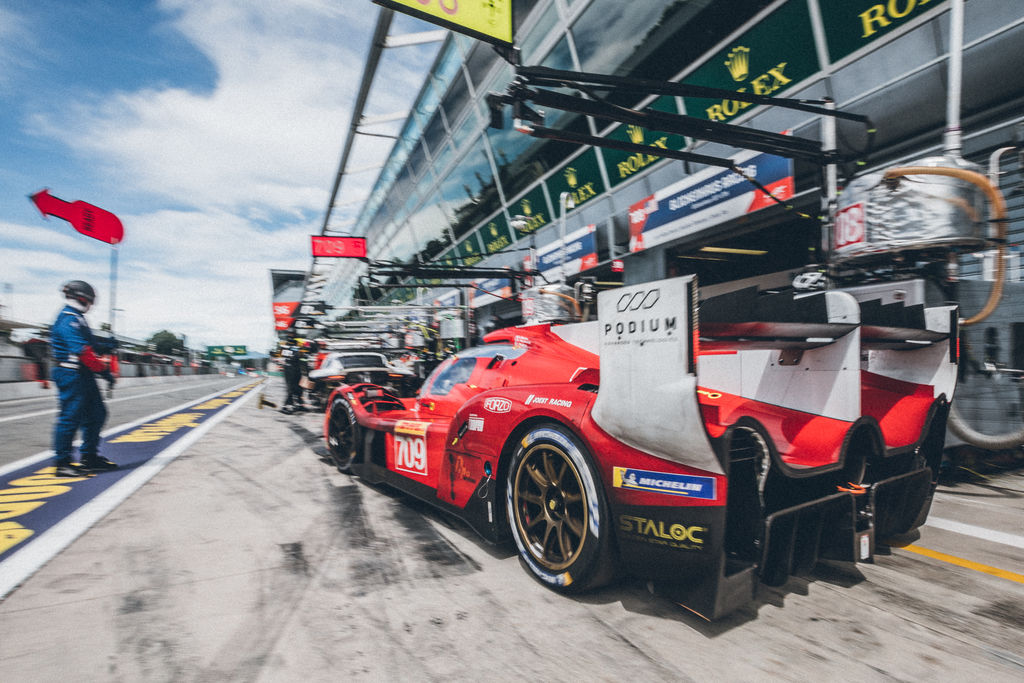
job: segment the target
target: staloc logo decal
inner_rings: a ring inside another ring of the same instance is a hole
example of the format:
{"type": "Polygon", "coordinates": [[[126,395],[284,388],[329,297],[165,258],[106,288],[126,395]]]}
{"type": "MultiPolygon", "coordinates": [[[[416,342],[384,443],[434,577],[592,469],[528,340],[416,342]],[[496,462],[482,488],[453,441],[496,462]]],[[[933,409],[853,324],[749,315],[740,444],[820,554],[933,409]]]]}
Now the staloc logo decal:
{"type": "Polygon", "coordinates": [[[623,538],[637,542],[652,544],[680,550],[704,551],[705,534],[710,530],[706,526],[688,526],[684,524],[631,515],[619,515],[619,527],[623,538]]]}
{"type": "Polygon", "coordinates": [[[714,477],[710,477],[658,472],[621,467],[615,466],[613,470],[613,486],[617,488],[658,493],[709,500],[714,500],[716,496],[716,482],[714,477]]]}

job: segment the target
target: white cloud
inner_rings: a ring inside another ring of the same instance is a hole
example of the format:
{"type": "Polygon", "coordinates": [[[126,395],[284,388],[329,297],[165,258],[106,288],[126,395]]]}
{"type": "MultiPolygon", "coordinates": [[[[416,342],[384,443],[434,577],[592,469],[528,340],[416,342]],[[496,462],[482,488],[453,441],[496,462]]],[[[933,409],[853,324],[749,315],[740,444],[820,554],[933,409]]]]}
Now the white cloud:
{"type": "Polygon", "coordinates": [[[202,3],[164,2],[176,16],[173,24],[211,61],[216,71],[216,88],[210,93],[174,88],[123,93],[79,105],[67,111],[38,114],[34,120],[40,131],[60,139],[81,156],[100,160],[106,173],[145,192],[196,207],[264,207],[283,212],[322,211],[361,71],[370,23],[364,12],[343,14],[345,3],[256,3],[223,1],[202,3]]]}
{"type": "Polygon", "coordinates": [[[30,41],[31,37],[27,29],[27,24],[22,17],[5,7],[0,7],[0,91],[9,86],[12,74],[24,66],[25,61],[22,55],[25,44],[30,41]]]}
{"type": "MultiPolygon", "coordinates": [[[[217,77],[212,91],[194,91],[178,87],[77,97],[75,105],[61,111],[37,112],[30,120],[31,133],[58,140],[86,161],[91,182],[118,189],[124,197],[153,198],[152,211],[133,206],[134,215],[118,214],[125,226],[125,240],[119,248],[117,299],[119,333],[142,339],[163,328],[188,336],[189,344],[244,344],[259,351],[271,347],[273,338],[269,268],[305,270],[310,266],[309,235],[318,233],[348,125],[377,9],[367,1],[307,0],[255,3],[248,0],[163,0],[170,30],[177,30],[211,61],[217,77]]],[[[46,323],[60,306],[58,284],[73,277],[89,280],[100,293],[100,301],[89,317],[94,326],[108,318],[109,246],[75,234],[67,224],[56,220],[45,228],[0,222],[0,261],[6,265],[0,280],[15,282],[14,314],[22,319],[46,323]]],[[[372,93],[373,112],[395,111],[410,105],[431,58],[390,69],[372,93]]],[[[371,137],[358,149],[367,157],[385,154],[394,141],[371,137]]],[[[365,194],[377,173],[353,177],[346,187],[365,194]]],[[[374,160],[358,158],[350,163],[361,166],[374,160]]]]}
{"type": "MultiPolygon", "coordinates": [[[[261,233],[241,217],[221,212],[162,211],[147,215],[121,217],[126,226],[126,240],[119,246],[116,294],[116,326],[119,333],[142,340],[162,328],[187,335],[191,344],[245,344],[256,350],[265,350],[274,343],[269,268],[305,270],[311,261],[308,255],[309,235],[316,232],[310,223],[296,223],[270,233],[261,233]]],[[[87,280],[95,287],[100,297],[89,317],[94,327],[110,318],[110,246],[75,234],[63,221],[54,229],[0,222],[0,261],[6,264],[0,283],[16,283],[10,297],[0,287],[0,299],[8,316],[35,323],[49,323],[62,304],[59,285],[70,278],[87,280]]]]}

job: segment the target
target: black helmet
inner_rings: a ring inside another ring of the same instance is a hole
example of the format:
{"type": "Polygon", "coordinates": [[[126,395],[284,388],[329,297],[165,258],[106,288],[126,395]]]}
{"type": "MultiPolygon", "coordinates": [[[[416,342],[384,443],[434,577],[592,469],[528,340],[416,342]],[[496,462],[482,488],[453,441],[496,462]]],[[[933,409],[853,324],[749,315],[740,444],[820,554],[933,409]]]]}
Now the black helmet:
{"type": "Polygon", "coordinates": [[[85,282],[80,280],[73,280],[65,283],[62,287],[62,292],[65,297],[74,299],[84,304],[93,304],[96,297],[95,291],[92,286],[85,282]]]}

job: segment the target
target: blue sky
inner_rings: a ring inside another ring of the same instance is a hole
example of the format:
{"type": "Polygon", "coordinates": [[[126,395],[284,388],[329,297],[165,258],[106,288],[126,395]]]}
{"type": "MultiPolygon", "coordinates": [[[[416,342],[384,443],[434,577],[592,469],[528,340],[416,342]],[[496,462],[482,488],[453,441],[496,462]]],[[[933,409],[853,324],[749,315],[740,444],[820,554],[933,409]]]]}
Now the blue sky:
{"type": "MultiPolygon", "coordinates": [[[[101,295],[90,319],[95,327],[108,319],[110,246],[79,234],[65,220],[43,218],[26,196],[45,188],[65,201],[83,200],[117,214],[126,228],[119,250],[117,330],[142,339],[163,328],[187,335],[190,344],[244,344],[261,351],[273,344],[269,268],[306,269],[310,264],[308,236],[319,232],[378,9],[370,0],[203,0],[0,0],[0,302],[5,317],[48,323],[62,304],[58,286],[67,279],[87,279],[101,295]]],[[[372,91],[369,115],[403,109],[419,86],[436,45],[389,57],[388,79],[372,91]]],[[[360,166],[385,154],[392,143],[383,138],[369,138],[355,152],[360,166]]],[[[341,203],[366,193],[373,174],[347,181],[341,203]]],[[[407,18],[398,27],[420,31],[431,27],[407,18]]]]}

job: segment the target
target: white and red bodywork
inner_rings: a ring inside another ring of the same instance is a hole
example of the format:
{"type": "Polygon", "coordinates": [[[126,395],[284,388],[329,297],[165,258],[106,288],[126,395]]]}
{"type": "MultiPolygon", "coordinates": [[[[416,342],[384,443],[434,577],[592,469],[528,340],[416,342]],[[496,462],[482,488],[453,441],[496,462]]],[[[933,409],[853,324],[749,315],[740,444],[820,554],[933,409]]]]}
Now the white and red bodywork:
{"type": "Polygon", "coordinates": [[[432,373],[415,398],[399,398],[371,385],[342,385],[331,397],[345,399],[361,428],[361,457],[353,469],[367,480],[382,481],[461,516],[486,538],[496,542],[508,536],[503,487],[508,458],[526,428],[552,422],[572,431],[593,461],[610,508],[619,562],[636,574],[682,586],[674,596],[707,616],[719,616],[748,600],[758,580],[777,583],[809,561],[798,548],[779,548],[781,535],[797,535],[807,516],[820,525],[809,558],[870,559],[874,541],[872,519],[886,519],[885,531],[902,531],[924,521],[931,495],[948,405],[956,379],[955,315],[951,307],[923,309],[927,323],[912,334],[890,324],[869,324],[860,317],[864,307],[849,293],[831,291],[773,300],[761,299],[745,312],[733,310],[738,300],[698,302],[695,279],[686,276],[601,293],[598,321],[555,326],[545,324],[504,329],[487,335],[486,344],[449,358],[432,373]]]}

